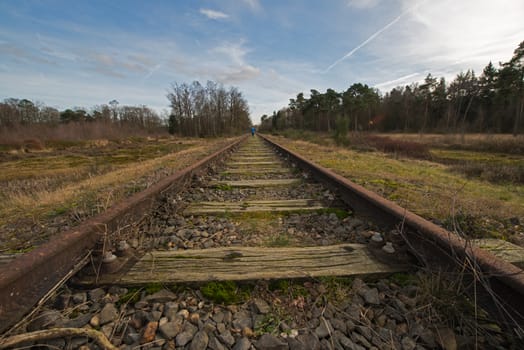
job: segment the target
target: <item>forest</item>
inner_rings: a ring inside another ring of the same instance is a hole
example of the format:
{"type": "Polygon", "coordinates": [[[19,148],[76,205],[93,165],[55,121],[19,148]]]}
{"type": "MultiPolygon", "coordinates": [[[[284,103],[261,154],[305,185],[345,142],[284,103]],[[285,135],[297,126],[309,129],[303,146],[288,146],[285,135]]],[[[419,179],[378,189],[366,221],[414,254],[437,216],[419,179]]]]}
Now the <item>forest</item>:
{"type": "Polygon", "coordinates": [[[117,100],[112,100],[106,104],[99,105],[89,108],[78,107],[61,111],[44,103],[32,101],[28,99],[8,98],[0,103],[0,144],[20,143],[25,139],[57,139],[80,140],[94,138],[105,138],[114,139],[127,137],[169,133],[181,136],[202,137],[214,137],[245,132],[251,125],[248,104],[238,89],[234,87],[227,89],[222,85],[209,80],[205,86],[196,81],[190,84],[184,83],[173,83],[167,95],[171,108],[171,115],[166,111],[160,114],[153,109],[144,105],[136,106],[120,105],[117,100]]]}
{"type": "Polygon", "coordinates": [[[195,81],[190,84],[184,83],[173,83],[167,97],[170,101],[171,111],[168,124],[170,133],[198,137],[215,137],[221,135],[227,135],[242,132],[246,132],[251,125],[248,103],[237,88],[233,87],[227,89],[222,85],[209,80],[205,87],[199,81],[195,81]]]}
{"type": "Polygon", "coordinates": [[[506,133],[521,134],[524,130],[524,40],[515,50],[511,59],[496,66],[492,62],[488,63],[479,76],[472,70],[461,72],[449,83],[443,78],[438,78],[428,74],[423,82],[395,88],[382,95],[379,90],[362,83],[354,83],[345,91],[339,92],[328,88],[325,93],[312,89],[308,98],[302,92],[290,100],[289,105],[270,116],[266,115],[262,116],[260,129],[267,131],[274,130],[297,129],[338,133],[342,134],[350,130],[359,131],[401,132],[506,133]]]}

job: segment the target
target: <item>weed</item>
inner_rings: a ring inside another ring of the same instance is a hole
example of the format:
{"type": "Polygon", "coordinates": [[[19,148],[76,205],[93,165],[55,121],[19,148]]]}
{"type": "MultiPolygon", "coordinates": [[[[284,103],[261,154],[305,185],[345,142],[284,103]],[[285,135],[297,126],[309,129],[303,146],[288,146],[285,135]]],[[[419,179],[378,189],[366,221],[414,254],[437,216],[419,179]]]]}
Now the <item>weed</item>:
{"type": "Polygon", "coordinates": [[[304,297],[308,296],[309,294],[308,290],[300,283],[289,280],[280,279],[282,280],[271,280],[267,288],[271,291],[279,291],[286,294],[291,296],[292,298],[296,298],[301,296],[304,297]]]}
{"type": "Polygon", "coordinates": [[[220,183],[215,186],[216,189],[224,191],[230,191],[234,188],[229,184],[225,183],[220,183]]]}
{"type": "Polygon", "coordinates": [[[142,288],[129,288],[127,293],[121,296],[118,301],[117,304],[119,306],[126,304],[130,304],[132,305],[136,303],[140,300],[140,292],[142,288]]]}
{"type": "Polygon", "coordinates": [[[230,281],[223,282],[210,282],[200,287],[200,291],[202,292],[203,296],[211,300],[216,303],[223,304],[231,304],[238,303],[244,301],[248,299],[250,295],[250,291],[247,287],[243,287],[237,286],[236,282],[230,281]]]}
{"type": "Polygon", "coordinates": [[[255,323],[255,328],[254,330],[257,337],[264,334],[278,334],[280,325],[284,321],[279,313],[270,313],[263,315],[263,317],[255,323]]]}
{"type": "Polygon", "coordinates": [[[318,279],[326,291],[326,296],[330,301],[335,303],[345,301],[350,293],[352,286],[353,278],[347,277],[341,277],[325,276],[318,279]]]}

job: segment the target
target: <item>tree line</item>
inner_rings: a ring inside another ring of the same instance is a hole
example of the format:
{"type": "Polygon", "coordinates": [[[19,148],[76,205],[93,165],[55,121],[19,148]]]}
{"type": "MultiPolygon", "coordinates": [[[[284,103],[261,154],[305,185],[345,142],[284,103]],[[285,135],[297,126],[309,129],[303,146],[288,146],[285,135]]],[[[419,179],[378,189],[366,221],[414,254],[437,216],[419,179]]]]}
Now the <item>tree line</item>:
{"type": "Polygon", "coordinates": [[[73,123],[84,123],[101,122],[122,125],[148,130],[152,130],[165,127],[164,119],[155,111],[145,105],[139,106],[119,106],[118,101],[113,100],[107,104],[99,105],[92,107],[89,111],[83,108],[67,109],[61,111],[56,108],[48,106],[41,102],[36,102],[26,99],[9,98],[0,103],[0,128],[28,127],[39,124],[53,125],[73,123]]]}
{"type": "Polygon", "coordinates": [[[215,136],[233,134],[246,131],[251,125],[248,104],[238,89],[234,87],[227,89],[222,85],[209,80],[204,87],[199,81],[195,81],[190,84],[184,83],[173,83],[167,97],[170,102],[171,112],[168,123],[170,133],[198,137],[215,136]]]}
{"type": "Polygon", "coordinates": [[[244,132],[252,125],[249,115],[248,104],[240,91],[235,87],[226,88],[220,84],[209,80],[205,86],[196,81],[190,84],[184,83],[173,83],[167,97],[170,103],[171,115],[160,115],[152,109],[144,105],[138,106],[120,106],[118,101],[113,100],[106,104],[97,105],[89,109],[82,108],[66,109],[61,111],[56,108],[48,106],[41,102],[36,102],[26,99],[6,98],[0,105],[0,130],[18,129],[38,125],[52,126],[73,123],[109,123],[113,126],[121,126],[149,131],[167,129],[170,133],[185,136],[202,137],[228,135],[244,132]]]}
{"type": "Polygon", "coordinates": [[[290,128],[332,132],[343,134],[350,129],[356,131],[369,130],[384,131],[427,132],[487,132],[520,134],[524,131],[524,40],[515,50],[513,56],[508,62],[500,63],[498,69],[491,61],[478,77],[472,69],[459,73],[449,84],[442,78],[438,78],[428,74],[423,82],[395,88],[382,95],[379,90],[360,83],[353,84],[345,91],[339,92],[329,89],[324,93],[312,89],[308,99],[302,92],[289,101],[289,105],[270,116],[262,116],[260,129],[268,131],[290,128]]]}

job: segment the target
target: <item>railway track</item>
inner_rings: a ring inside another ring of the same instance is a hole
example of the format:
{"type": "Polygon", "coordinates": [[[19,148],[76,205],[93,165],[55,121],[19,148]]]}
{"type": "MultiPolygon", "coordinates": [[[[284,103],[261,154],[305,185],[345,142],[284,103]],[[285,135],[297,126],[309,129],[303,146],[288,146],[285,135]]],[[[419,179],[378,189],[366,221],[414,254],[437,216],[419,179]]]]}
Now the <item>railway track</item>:
{"type": "MultiPolygon", "coordinates": [[[[54,287],[52,297],[42,300],[37,311],[6,334],[59,327],[63,329],[94,328],[122,348],[250,349],[369,348],[428,348],[453,346],[444,342],[506,346],[519,341],[519,326],[523,313],[524,275],[517,265],[522,263],[522,252],[518,247],[506,246],[499,250],[511,263],[454,236],[442,229],[331,172],[321,168],[265,138],[259,136],[239,139],[224,149],[66,234],[60,240],[45,245],[0,269],[0,325],[4,333],[54,287]],[[481,329],[482,340],[455,337],[456,330],[436,327],[432,319],[421,319],[425,315],[417,311],[428,299],[419,296],[427,294],[420,285],[400,281],[432,278],[431,271],[451,272],[460,269],[464,293],[474,292],[505,329],[516,329],[518,333],[502,336],[497,330],[481,329]]],[[[51,345],[61,348],[98,347],[92,335],[82,334],[74,336],[65,333],[51,341],[51,345]]],[[[499,245],[484,241],[476,243],[493,248],[499,245]]]]}

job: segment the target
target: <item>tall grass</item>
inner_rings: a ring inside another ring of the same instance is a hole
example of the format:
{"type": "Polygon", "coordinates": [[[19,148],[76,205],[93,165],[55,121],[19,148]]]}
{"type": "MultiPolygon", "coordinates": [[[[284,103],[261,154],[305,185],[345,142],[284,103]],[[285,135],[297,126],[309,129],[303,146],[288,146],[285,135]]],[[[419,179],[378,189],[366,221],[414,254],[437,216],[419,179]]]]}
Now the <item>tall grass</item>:
{"type": "Polygon", "coordinates": [[[524,135],[519,135],[515,136],[507,134],[420,134],[382,134],[390,138],[409,141],[413,141],[424,144],[433,148],[439,148],[461,150],[466,150],[484,152],[491,152],[524,155],[524,135]]]}
{"type": "Polygon", "coordinates": [[[168,135],[167,129],[161,128],[151,129],[147,129],[127,124],[118,124],[110,122],[98,121],[94,122],[75,122],[54,125],[46,124],[18,125],[8,128],[0,128],[0,146],[4,146],[4,148],[13,148],[26,147],[30,149],[39,149],[43,148],[42,143],[51,141],[60,142],[69,142],[100,139],[118,140],[133,137],[164,136],[168,135]]]}

